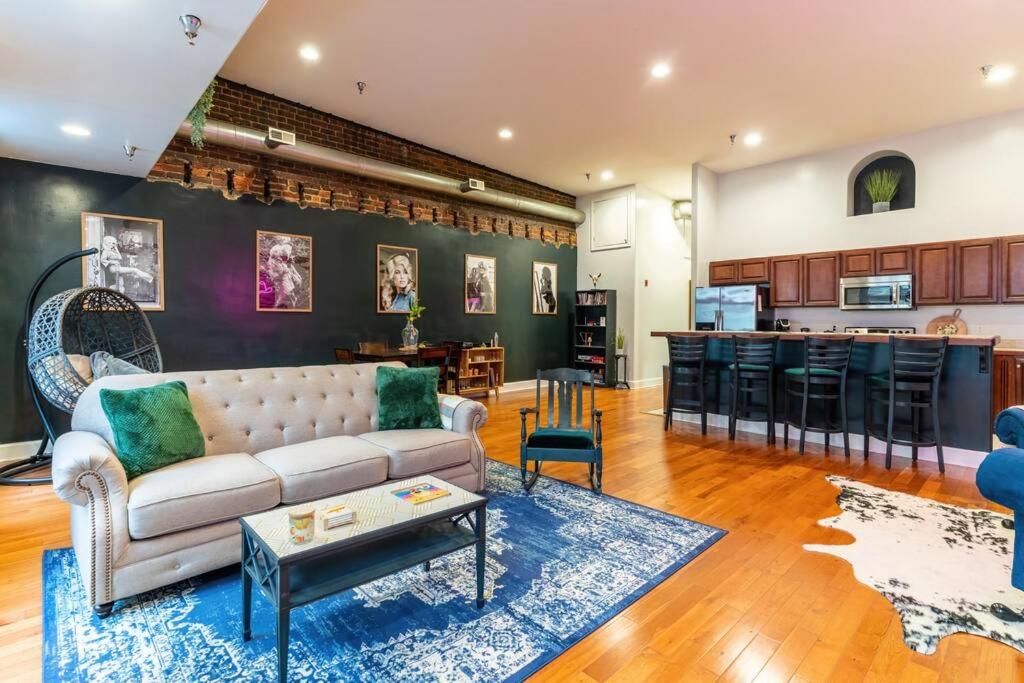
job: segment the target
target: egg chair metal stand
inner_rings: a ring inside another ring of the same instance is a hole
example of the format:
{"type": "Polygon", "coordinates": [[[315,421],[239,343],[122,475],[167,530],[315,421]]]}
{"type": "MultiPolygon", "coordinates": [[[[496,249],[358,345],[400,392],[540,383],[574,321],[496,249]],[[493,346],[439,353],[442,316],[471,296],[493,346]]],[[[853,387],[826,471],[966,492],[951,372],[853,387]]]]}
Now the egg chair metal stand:
{"type": "Polygon", "coordinates": [[[97,287],[71,289],[52,296],[36,309],[35,302],[41,288],[54,271],[65,263],[97,253],[95,248],[71,253],[54,262],[36,280],[26,301],[24,317],[26,364],[29,393],[43,427],[43,435],[35,456],[0,466],[0,485],[31,485],[49,483],[51,478],[20,476],[50,464],[47,446],[56,441],[57,433],[43,406],[43,399],[65,413],[72,413],[79,397],[92,379],[81,375],[68,354],[77,355],[84,359],[97,351],[104,351],[151,372],[162,371],[162,359],[153,331],[143,311],[127,296],[115,290],[97,287]]]}

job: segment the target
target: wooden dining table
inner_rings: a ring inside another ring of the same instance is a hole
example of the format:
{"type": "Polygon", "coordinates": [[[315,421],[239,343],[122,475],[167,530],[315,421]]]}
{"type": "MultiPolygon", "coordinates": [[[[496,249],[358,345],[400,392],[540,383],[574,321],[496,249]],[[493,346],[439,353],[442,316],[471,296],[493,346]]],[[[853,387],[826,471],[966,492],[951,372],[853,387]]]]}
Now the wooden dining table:
{"type": "Polygon", "coordinates": [[[353,354],[355,362],[378,362],[401,361],[410,366],[418,366],[418,351],[414,348],[388,347],[362,351],[356,350],[353,354]]]}

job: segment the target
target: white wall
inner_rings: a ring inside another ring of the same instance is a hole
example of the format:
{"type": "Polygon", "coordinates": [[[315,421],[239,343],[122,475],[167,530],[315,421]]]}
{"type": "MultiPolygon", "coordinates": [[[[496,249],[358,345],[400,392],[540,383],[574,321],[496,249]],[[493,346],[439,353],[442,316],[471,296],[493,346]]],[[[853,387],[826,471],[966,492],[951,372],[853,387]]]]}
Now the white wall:
{"type": "Polygon", "coordinates": [[[717,233],[718,197],[718,176],[711,170],[699,164],[694,164],[692,170],[692,239],[693,281],[695,286],[708,286],[708,263],[719,258],[716,237],[717,233]]]}
{"type": "Polygon", "coordinates": [[[672,218],[672,199],[643,187],[637,187],[636,248],[636,329],[633,343],[627,345],[633,367],[631,373],[639,385],[653,385],[661,383],[661,366],[668,362],[667,342],[662,338],[651,338],[651,330],[684,330],[689,328],[690,250],[683,233],[672,218]]]}
{"type": "Polygon", "coordinates": [[[651,339],[650,332],[655,329],[687,329],[689,316],[688,297],[691,268],[688,249],[682,234],[672,220],[672,200],[647,188],[629,186],[578,197],[575,205],[588,216],[577,229],[577,289],[589,289],[594,286],[587,274],[601,273],[599,287],[617,290],[617,327],[622,329],[626,338],[626,351],[629,356],[628,381],[638,385],[653,385],[661,382],[661,366],[668,357],[664,339],[651,339]],[[631,246],[627,248],[592,251],[590,242],[592,202],[624,194],[630,198],[630,209],[634,218],[631,246]]]}
{"type": "MultiPolygon", "coordinates": [[[[717,260],[1024,233],[1024,109],[1014,112],[866,143],[767,165],[718,175],[712,239],[698,241],[698,276],[706,282],[708,261],[717,260]],[[847,192],[849,173],[861,159],[878,150],[894,150],[907,154],[916,166],[916,208],[873,215],[847,217],[847,192]]],[[[817,331],[838,323],[840,330],[847,324],[913,325],[922,330],[929,319],[951,312],[952,307],[925,307],[915,311],[848,312],[835,309],[779,309],[776,317],[788,317],[817,331]]],[[[1024,308],[1001,306],[964,306],[963,317],[972,334],[998,334],[1008,338],[1024,337],[1024,308]]],[[[699,194],[695,194],[695,212],[701,210],[699,194]]],[[[699,217],[694,219],[696,230],[702,232],[699,217]]],[[[694,186],[700,181],[695,172],[694,186]]]]}

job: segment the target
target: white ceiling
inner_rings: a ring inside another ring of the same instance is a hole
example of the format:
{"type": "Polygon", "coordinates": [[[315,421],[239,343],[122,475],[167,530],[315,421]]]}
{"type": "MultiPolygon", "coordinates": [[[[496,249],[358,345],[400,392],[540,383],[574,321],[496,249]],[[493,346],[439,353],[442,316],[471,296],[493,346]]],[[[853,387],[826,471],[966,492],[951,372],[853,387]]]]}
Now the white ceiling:
{"type": "Polygon", "coordinates": [[[233,0],[229,3],[210,0],[5,0],[0,8],[0,156],[144,177],[171,139],[180,124],[267,0],[233,0]],[[189,12],[204,20],[196,46],[189,46],[177,17],[189,12]],[[83,126],[93,132],[89,138],[69,137],[59,130],[66,122],[83,126]],[[122,148],[127,142],[139,148],[130,162],[122,148]]]}
{"type": "Polygon", "coordinates": [[[639,181],[673,197],[690,196],[690,164],[699,160],[717,171],[728,171],[847,144],[1024,107],[1024,3],[1019,0],[860,0],[856,2],[801,0],[559,0],[478,1],[452,0],[272,0],[237,46],[221,73],[228,78],[576,194],[639,181]],[[981,82],[979,65],[1012,62],[1022,71],[1016,80],[998,89],[981,82]],[[728,135],[757,129],[765,140],[759,148],[730,147],[728,135]],[[296,56],[300,43],[317,43],[323,60],[307,65],[296,56]],[[648,76],[651,65],[663,59],[672,65],[672,75],[659,82],[648,76]],[[514,139],[502,142],[495,133],[502,125],[514,129],[514,139]],[[597,174],[611,168],[616,178],[605,183],[597,174]],[[354,82],[367,81],[366,94],[358,96],[354,82]]]}

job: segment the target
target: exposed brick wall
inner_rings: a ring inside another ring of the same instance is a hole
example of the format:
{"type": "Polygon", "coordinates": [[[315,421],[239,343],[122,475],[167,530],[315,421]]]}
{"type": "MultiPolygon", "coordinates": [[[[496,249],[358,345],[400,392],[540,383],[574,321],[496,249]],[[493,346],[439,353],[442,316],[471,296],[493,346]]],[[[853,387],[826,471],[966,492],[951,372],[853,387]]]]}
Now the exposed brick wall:
{"type": "MultiPolygon", "coordinates": [[[[423,220],[477,232],[492,232],[562,244],[576,245],[575,225],[420,190],[256,153],[210,144],[198,150],[187,139],[175,137],[148,175],[151,181],[173,181],[191,188],[220,190],[228,199],[251,195],[265,202],[286,201],[305,207],[382,214],[411,221],[423,220]]],[[[455,178],[475,177],[485,181],[488,187],[574,208],[575,197],[355,123],[219,78],[210,118],[260,130],[270,125],[294,131],[300,140],[455,178]]]]}

